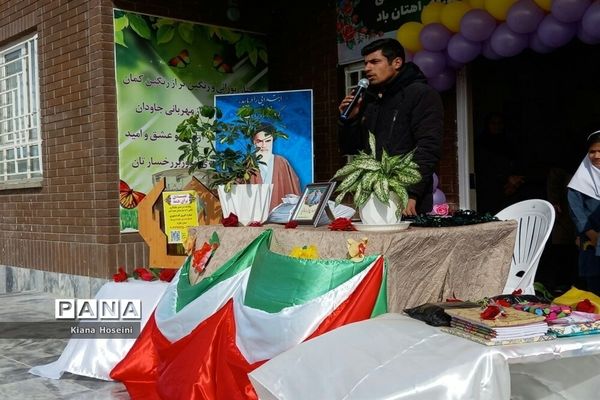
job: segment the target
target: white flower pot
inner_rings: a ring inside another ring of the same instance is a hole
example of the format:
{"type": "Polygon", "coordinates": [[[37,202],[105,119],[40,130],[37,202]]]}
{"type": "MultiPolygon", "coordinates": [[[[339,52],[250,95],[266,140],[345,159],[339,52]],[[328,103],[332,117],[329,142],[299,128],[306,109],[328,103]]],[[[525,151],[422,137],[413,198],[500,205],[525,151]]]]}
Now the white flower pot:
{"type": "Polygon", "coordinates": [[[224,218],[228,217],[232,213],[236,214],[241,225],[247,226],[251,222],[258,222],[262,223],[266,221],[269,215],[269,210],[271,199],[273,184],[239,184],[232,186],[231,192],[227,193],[223,184],[218,186],[218,193],[224,218]]]}
{"type": "Polygon", "coordinates": [[[382,203],[373,193],[364,205],[364,206],[359,209],[359,214],[363,224],[370,225],[382,225],[397,224],[401,221],[401,217],[396,217],[397,205],[391,200],[392,196],[396,201],[400,201],[398,197],[395,193],[390,193],[390,201],[386,204],[382,203]]]}

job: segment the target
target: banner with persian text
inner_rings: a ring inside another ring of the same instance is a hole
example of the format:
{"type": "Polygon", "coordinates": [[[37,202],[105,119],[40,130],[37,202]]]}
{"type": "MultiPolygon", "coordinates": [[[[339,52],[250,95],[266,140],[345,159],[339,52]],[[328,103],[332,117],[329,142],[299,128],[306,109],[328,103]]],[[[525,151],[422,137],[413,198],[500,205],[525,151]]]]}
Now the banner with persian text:
{"type": "Polygon", "coordinates": [[[346,64],[362,60],[360,50],[368,43],[376,39],[385,37],[396,38],[396,32],[401,25],[410,21],[420,21],[421,11],[432,0],[337,0],[337,19],[336,23],[338,54],[338,64],[346,64]]]}
{"type": "Polygon", "coordinates": [[[267,90],[267,55],[265,39],[262,35],[213,26],[114,9],[115,72],[116,76],[120,186],[121,232],[137,231],[137,205],[160,178],[167,177],[167,190],[180,190],[189,179],[186,165],[178,161],[179,155],[176,128],[180,122],[191,115],[203,104],[212,105],[216,94],[226,94],[262,91],[267,90]]]}

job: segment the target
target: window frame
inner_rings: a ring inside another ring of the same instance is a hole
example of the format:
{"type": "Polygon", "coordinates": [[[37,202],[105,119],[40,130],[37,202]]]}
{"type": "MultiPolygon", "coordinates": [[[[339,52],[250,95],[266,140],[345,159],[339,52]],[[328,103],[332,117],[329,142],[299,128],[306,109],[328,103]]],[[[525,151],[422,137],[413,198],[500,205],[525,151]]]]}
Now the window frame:
{"type": "Polygon", "coordinates": [[[4,46],[0,46],[0,191],[14,189],[32,187],[40,187],[43,179],[42,137],[41,132],[39,68],[38,61],[38,33],[34,33],[15,40],[4,46]],[[17,57],[7,61],[7,56],[14,54],[17,50],[21,50],[17,57]],[[6,73],[12,63],[17,67],[15,71],[6,73]],[[13,167],[11,171],[9,167],[11,163],[13,167]],[[21,168],[23,162],[25,167],[21,168]]]}

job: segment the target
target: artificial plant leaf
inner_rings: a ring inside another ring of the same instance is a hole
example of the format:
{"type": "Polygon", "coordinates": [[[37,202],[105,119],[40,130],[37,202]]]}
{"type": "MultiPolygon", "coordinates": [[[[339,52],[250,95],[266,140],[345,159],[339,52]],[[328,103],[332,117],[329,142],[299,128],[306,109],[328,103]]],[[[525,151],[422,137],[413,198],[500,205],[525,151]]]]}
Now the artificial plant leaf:
{"type": "Polygon", "coordinates": [[[340,184],[336,190],[338,191],[342,191],[346,190],[352,186],[353,184],[359,180],[364,172],[363,170],[356,170],[348,175],[340,184]]]}
{"type": "Polygon", "coordinates": [[[373,158],[369,158],[371,159],[365,159],[353,160],[353,163],[357,163],[356,164],[359,169],[373,171],[381,170],[381,162],[373,158]]]}
{"type": "Polygon", "coordinates": [[[369,146],[371,153],[371,155],[375,156],[376,152],[376,141],[375,137],[373,133],[369,131],[369,146]]]}
{"type": "Polygon", "coordinates": [[[350,163],[337,170],[332,179],[336,179],[347,175],[357,170],[358,166],[352,163],[350,163]]]}
{"type": "Polygon", "coordinates": [[[205,118],[211,119],[214,117],[215,113],[215,108],[211,106],[205,105],[203,105],[200,109],[200,115],[205,118]]]}

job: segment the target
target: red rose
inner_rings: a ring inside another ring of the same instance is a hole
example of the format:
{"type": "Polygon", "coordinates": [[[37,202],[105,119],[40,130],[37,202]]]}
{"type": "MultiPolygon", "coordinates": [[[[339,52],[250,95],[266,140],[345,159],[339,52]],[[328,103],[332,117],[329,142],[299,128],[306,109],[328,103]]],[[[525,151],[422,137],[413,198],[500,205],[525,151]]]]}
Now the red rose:
{"type": "Polygon", "coordinates": [[[298,224],[298,222],[293,220],[288,222],[284,225],[285,229],[293,229],[297,228],[298,224]]]}
{"type": "Polygon", "coordinates": [[[345,218],[339,217],[341,218],[337,218],[328,225],[329,230],[351,231],[355,231],[356,230],[353,224],[352,223],[350,218],[345,218]]]}
{"type": "Polygon", "coordinates": [[[342,30],[342,35],[345,41],[348,42],[352,40],[354,38],[355,34],[355,28],[350,25],[345,25],[342,30]]]}
{"type": "Polygon", "coordinates": [[[139,279],[146,281],[151,281],[155,278],[151,271],[147,269],[140,267],[133,270],[138,275],[139,279]]]}
{"type": "Polygon", "coordinates": [[[585,299],[576,304],[576,311],[591,313],[595,313],[596,312],[596,308],[594,304],[588,299],[585,299]]]}
{"type": "Polygon", "coordinates": [[[113,280],[116,282],[122,282],[127,281],[128,277],[127,273],[126,272],[123,267],[119,267],[118,269],[118,273],[114,274],[113,276],[113,280]]]}
{"type": "Polygon", "coordinates": [[[162,268],[159,274],[159,280],[167,282],[171,282],[175,275],[176,275],[177,269],[171,268],[162,268]]]}
{"type": "Polygon", "coordinates": [[[449,207],[447,203],[442,203],[444,204],[438,204],[433,206],[433,213],[440,216],[444,216],[448,215],[449,211],[449,207]]]}
{"type": "Polygon", "coordinates": [[[230,213],[230,214],[227,218],[223,218],[222,221],[222,225],[225,227],[237,227],[239,223],[239,221],[237,215],[233,213],[230,213]]]}
{"type": "Polygon", "coordinates": [[[496,303],[503,307],[511,307],[511,305],[509,301],[505,299],[500,299],[496,300],[496,303]]]}
{"type": "Polygon", "coordinates": [[[500,307],[499,307],[495,305],[488,305],[484,311],[480,313],[480,318],[486,320],[492,320],[496,318],[501,312],[500,307]]]}
{"type": "Polygon", "coordinates": [[[261,222],[257,221],[253,221],[248,224],[249,227],[261,227],[264,225],[261,222]]]}
{"type": "Polygon", "coordinates": [[[522,289],[517,289],[513,291],[512,294],[514,296],[518,296],[522,295],[522,289]]]}

